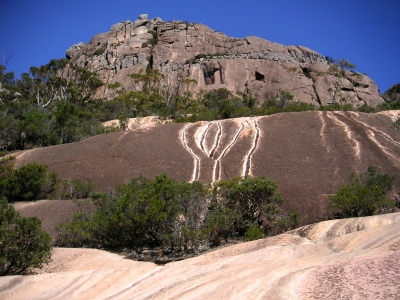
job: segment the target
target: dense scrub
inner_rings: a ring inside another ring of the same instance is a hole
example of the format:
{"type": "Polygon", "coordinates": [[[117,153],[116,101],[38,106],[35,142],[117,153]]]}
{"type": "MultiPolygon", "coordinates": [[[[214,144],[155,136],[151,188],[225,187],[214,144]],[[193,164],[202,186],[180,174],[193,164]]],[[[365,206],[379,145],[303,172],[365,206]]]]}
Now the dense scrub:
{"type": "Polygon", "coordinates": [[[67,224],[58,225],[59,237],[56,243],[61,246],[76,247],[96,247],[112,249],[129,248],[139,253],[145,248],[165,248],[172,252],[196,253],[205,249],[225,243],[229,240],[244,237],[250,240],[280,233],[293,228],[300,222],[298,213],[287,214],[280,210],[282,199],[280,195],[276,193],[277,187],[276,183],[265,178],[237,178],[219,183],[211,190],[199,183],[177,182],[163,173],[152,180],[142,177],[132,179],[130,183],[119,186],[116,192],[92,195],[94,207],[86,202],[82,203],[82,207],[67,224]]]}
{"type": "Polygon", "coordinates": [[[91,100],[93,93],[102,83],[94,74],[86,70],[72,65],[65,60],[53,60],[45,66],[31,68],[29,73],[23,73],[20,79],[15,79],[13,73],[6,73],[4,66],[0,66],[0,151],[10,151],[18,149],[25,149],[79,141],[87,137],[106,132],[108,131],[100,123],[108,117],[103,114],[102,103],[91,100]]]}

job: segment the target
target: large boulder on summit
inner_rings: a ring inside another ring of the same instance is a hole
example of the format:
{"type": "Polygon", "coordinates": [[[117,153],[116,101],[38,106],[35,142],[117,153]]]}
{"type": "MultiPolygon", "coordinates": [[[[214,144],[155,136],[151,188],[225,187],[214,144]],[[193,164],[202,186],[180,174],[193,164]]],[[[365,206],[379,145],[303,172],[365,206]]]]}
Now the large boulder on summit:
{"type": "Polygon", "coordinates": [[[106,88],[110,84],[119,82],[123,91],[131,88],[131,79],[128,75],[150,67],[158,69],[165,74],[167,83],[171,85],[176,84],[178,76],[196,80],[197,83],[192,83],[186,88],[193,93],[220,88],[225,88],[235,93],[243,93],[253,96],[261,103],[267,99],[278,95],[281,89],[293,93],[295,100],[320,105],[325,105],[333,101],[333,88],[338,91],[337,97],[357,107],[366,104],[374,106],[384,101],[380,96],[375,82],[365,75],[354,72],[347,71],[338,79],[327,71],[333,65],[320,54],[304,46],[285,46],[252,36],[244,38],[231,38],[204,25],[179,21],[163,22],[160,18],[148,19],[147,15],[140,15],[138,20],[132,22],[128,20],[113,25],[110,31],[96,35],[87,45],[77,44],[68,49],[67,56],[77,65],[96,72],[105,84],[97,93],[98,98],[112,99],[115,95],[115,90],[106,88]]]}

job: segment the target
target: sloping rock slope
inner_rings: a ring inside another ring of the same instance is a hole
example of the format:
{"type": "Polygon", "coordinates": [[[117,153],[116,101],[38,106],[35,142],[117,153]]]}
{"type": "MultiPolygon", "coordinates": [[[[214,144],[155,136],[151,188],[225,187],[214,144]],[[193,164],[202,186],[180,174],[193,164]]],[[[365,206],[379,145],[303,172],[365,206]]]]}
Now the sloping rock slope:
{"type": "MultiPolygon", "coordinates": [[[[160,18],[147,19],[147,15],[142,15],[134,23],[129,20],[113,25],[110,31],[95,35],[88,44],[81,43],[74,45],[67,50],[67,56],[74,64],[97,73],[105,85],[97,91],[97,97],[110,99],[116,96],[118,91],[133,89],[132,79],[128,75],[150,67],[158,69],[166,75],[163,86],[174,87],[184,78],[193,79],[197,81],[181,88],[194,93],[219,88],[226,88],[235,93],[239,92],[251,95],[257,99],[260,103],[269,98],[277,96],[280,90],[290,91],[297,101],[312,103],[318,106],[332,102],[332,94],[329,90],[337,79],[327,73],[329,64],[321,54],[302,46],[285,46],[252,36],[244,38],[231,38],[202,24],[194,24],[182,21],[163,22],[160,18]],[[117,82],[122,85],[118,88],[109,88],[117,82]]],[[[345,76],[339,80],[340,95],[355,106],[366,104],[373,106],[383,102],[376,85],[368,76],[354,73],[346,72],[345,76]]]]}
{"type": "Polygon", "coordinates": [[[234,245],[193,258],[160,266],[150,263],[132,261],[100,250],[55,248],[52,262],[36,275],[24,276],[12,276],[0,278],[0,298],[5,299],[175,299],[398,299],[400,292],[400,213],[361,218],[327,221],[297,229],[288,233],[265,239],[234,245]]]}
{"type": "Polygon", "coordinates": [[[375,165],[384,173],[396,176],[395,186],[400,187],[400,131],[392,127],[392,119],[382,114],[370,114],[351,112],[300,112],[250,118],[241,118],[218,121],[181,124],[166,124],[93,137],[80,142],[24,151],[16,154],[16,167],[33,161],[49,165],[50,169],[58,172],[62,178],[92,179],[99,189],[105,191],[142,174],[147,177],[151,178],[164,172],[179,181],[191,181],[196,180],[206,184],[238,176],[250,175],[255,176],[265,176],[269,179],[276,181],[284,200],[284,208],[290,211],[300,211],[303,224],[326,220],[328,195],[334,193],[342,186],[348,183],[348,174],[365,172],[369,165],[375,165]]]}

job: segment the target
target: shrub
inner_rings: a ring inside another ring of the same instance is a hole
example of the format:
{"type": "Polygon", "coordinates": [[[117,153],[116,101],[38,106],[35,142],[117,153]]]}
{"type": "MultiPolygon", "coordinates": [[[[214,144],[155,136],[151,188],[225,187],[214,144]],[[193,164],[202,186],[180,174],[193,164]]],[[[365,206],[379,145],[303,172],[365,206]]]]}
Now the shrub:
{"type": "Polygon", "coordinates": [[[269,235],[280,233],[285,229],[292,228],[298,224],[298,214],[287,215],[279,209],[278,205],[282,202],[281,196],[276,193],[277,184],[262,177],[258,178],[244,177],[222,182],[217,185],[212,195],[201,183],[177,182],[163,173],[152,180],[142,177],[132,179],[130,183],[119,186],[116,192],[104,193],[92,193],[93,205],[86,202],[81,202],[81,208],[67,224],[60,224],[57,228],[59,233],[56,243],[61,246],[76,247],[127,248],[140,252],[144,247],[156,248],[161,247],[167,247],[172,251],[190,251],[197,253],[201,246],[209,245],[216,246],[233,238],[245,236],[248,240],[262,237],[265,233],[269,235]]]}
{"type": "Polygon", "coordinates": [[[375,166],[369,166],[366,173],[361,174],[357,179],[353,173],[349,177],[351,183],[339,189],[339,191],[334,195],[329,197],[331,206],[338,210],[337,216],[341,218],[356,217],[369,216],[381,212],[386,212],[388,208],[393,207],[396,203],[386,197],[386,192],[390,190],[394,181],[394,177],[386,174],[381,174],[375,166]]]}
{"type": "Polygon", "coordinates": [[[358,111],[366,113],[373,113],[375,112],[375,108],[368,105],[369,104],[365,104],[357,108],[357,112],[358,111]]]}
{"type": "Polygon", "coordinates": [[[164,174],[157,176],[155,180],[150,180],[143,177],[132,179],[130,183],[119,186],[116,193],[100,194],[92,195],[96,210],[80,210],[69,223],[58,226],[59,236],[57,244],[64,246],[79,246],[86,245],[112,248],[117,247],[128,247],[139,249],[145,246],[157,246],[168,245],[174,248],[176,244],[184,246],[188,243],[196,243],[189,238],[196,236],[192,231],[199,230],[202,212],[206,209],[206,190],[200,183],[178,183],[164,174]],[[183,230],[191,236],[182,237],[183,230]]]}
{"type": "Polygon", "coordinates": [[[120,87],[121,87],[121,83],[117,81],[117,82],[110,84],[109,84],[106,86],[110,89],[116,89],[120,87]]]}
{"type": "Polygon", "coordinates": [[[312,111],[316,109],[315,105],[309,103],[299,102],[291,102],[282,110],[285,112],[295,112],[308,111],[312,111]]]}
{"type": "Polygon", "coordinates": [[[59,194],[59,198],[62,199],[80,199],[89,198],[91,194],[91,193],[95,192],[95,188],[96,188],[94,184],[90,179],[86,179],[86,181],[82,182],[81,180],[77,179],[66,179],[68,180],[63,180],[61,186],[59,194]]]}
{"type": "Polygon", "coordinates": [[[322,106],[320,107],[320,111],[350,111],[354,110],[354,107],[350,104],[346,104],[342,105],[338,103],[334,103],[336,104],[325,105],[327,106],[322,106]]]}
{"type": "Polygon", "coordinates": [[[241,221],[242,217],[234,210],[230,208],[226,207],[222,205],[218,205],[208,214],[203,232],[208,238],[210,242],[213,246],[217,246],[221,244],[223,238],[227,243],[229,238],[234,237],[237,233],[235,226],[236,223],[241,221]]]}
{"type": "Polygon", "coordinates": [[[73,216],[67,224],[61,224],[57,225],[56,230],[58,234],[56,241],[56,245],[64,247],[99,247],[99,244],[96,244],[96,240],[94,236],[94,223],[92,220],[94,212],[94,209],[90,202],[86,201],[75,201],[79,209],[73,216]]]}
{"type": "Polygon", "coordinates": [[[253,178],[249,176],[233,178],[228,181],[223,181],[217,184],[219,191],[220,199],[218,199],[220,206],[231,209],[239,218],[235,219],[234,226],[236,232],[241,236],[245,233],[247,229],[253,226],[261,225],[264,233],[268,235],[277,234],[281,232],[277,227],[277,221],[287,216],[279,209],[283,201],[281,195],[277,193],[277,184],[273,181],[266,179],[265,177],[253,178]]]}
{"type": "Polygon", "coordinates": [[[8,204],[6,200],[0,200],[0,276],[6,275],[21,274],[28,272],[31,268],[40,268],[44,264],[49,262],[51,258],[51,236],[41,229],[41,222],[37,217],[29,218],[22,217],[12,206],[8,204]]]}
{"type": "Polygon", "coordinates": [[[100,48],[96,49],[94,52],[89,55],[90,56],[97,56],[101,55],[105,52],[106,48],[106,45],[103,44],[100,48]]]}
{"type": "Polygon", "coordinates": [[[244,235],[245,239],[248,241],[250,241],[260,239],[264,237],[263,230],[258,226],[255,225],[248,228],[247,229],[244,235]]]}
{"type": "Polygon", "coordinates": [[[4,157],[3,155],[5,154],[1,153],[0,154],[0,198],[5,196],[5,190],[7,186],[7,183],[8,177],[11,171],[13,166],[11,162],[16,158],[14,156],[10,156],[4,157]]]}
{"type": "Polygon", "coordinates": [[[158,39],[157,32],[149,30],[149,33],[152,34],[152,38],[148,40],[148,44],[149,44],[154,47],[158,42],[158,39]]]}
{"type": "Polygon", "coordinates": [[[9,201],[29,201],[43,199],[49,196],[57,190],[59,181],[57,173],[49,171],[47,165],[38,164],[33,162],[26,165],[18,169],[11,170],[7,179],[7,183],[5,191],[5,195],[9,201]]]}

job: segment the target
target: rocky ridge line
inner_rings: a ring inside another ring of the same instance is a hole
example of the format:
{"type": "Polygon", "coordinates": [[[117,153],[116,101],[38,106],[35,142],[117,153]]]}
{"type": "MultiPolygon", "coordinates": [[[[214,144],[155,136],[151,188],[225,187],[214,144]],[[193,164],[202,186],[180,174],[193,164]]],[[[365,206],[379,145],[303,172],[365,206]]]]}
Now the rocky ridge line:
{"type": "MultiPolygon", "coordinates": [[[[140,15],[138,20],[132,22],[128,20],[113,25],[110,31],[96,35],[86,44],[81,43],[74,45],[67,50],[67,58],[77,65],[97,73],[105,85],[98,90],[96,97],[110,99],[116,96],[118,90],[128,90],[133,88],[132,80],[128,75],[150,67],[158,69],[166,75],[164,84],[173,86],[182,77],[197,80],[185,88],[190,92],[197,93],[202,90],[210,90],[218,88],[226,88],[235,93],[246,93],[255,97],[261,102],[279,94],[280,89],[293,93],[296,101],[325,105],[332,101],[332,96],[329,90],[335,78],[327,73],[330,64],[321,54],[302,46],[285,46],[252,36],[244,38],[231,38],[204,25],[180,21],[163,22],[161,18],[148,19],[147,15],[140,15]],[[115,88],[109,86],[118,82],[122,86],[115,88]]],[[[385,101],[380,96],[375,82],[365,75],[353,72],[346,72],[345,76],[340,80],[341,96],[356,107],[365,104],[374,106],[385,101]]]]}

